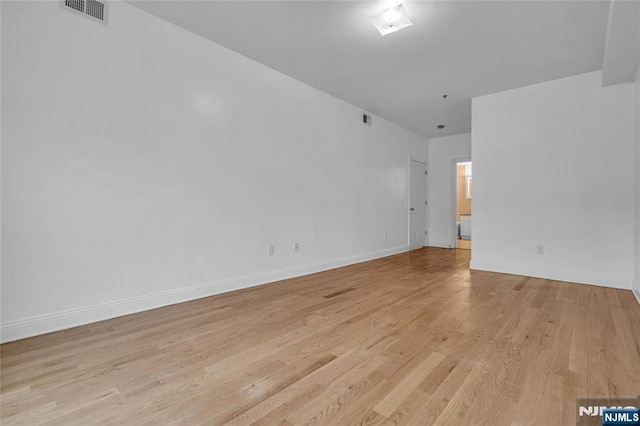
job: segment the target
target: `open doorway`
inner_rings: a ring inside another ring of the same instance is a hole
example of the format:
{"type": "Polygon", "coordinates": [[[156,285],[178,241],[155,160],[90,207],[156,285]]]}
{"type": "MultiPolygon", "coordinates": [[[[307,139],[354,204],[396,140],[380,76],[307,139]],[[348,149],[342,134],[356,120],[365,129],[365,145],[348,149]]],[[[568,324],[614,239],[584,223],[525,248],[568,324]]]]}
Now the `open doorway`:
{"type": "Polygon", "coordinates": [[[472,174],[472,161],[456,162],[456,184],[455,205],[456,241],[455,245],[456,249],[471,250],[472,228],[472,191],[473,187],[472,174]]]}

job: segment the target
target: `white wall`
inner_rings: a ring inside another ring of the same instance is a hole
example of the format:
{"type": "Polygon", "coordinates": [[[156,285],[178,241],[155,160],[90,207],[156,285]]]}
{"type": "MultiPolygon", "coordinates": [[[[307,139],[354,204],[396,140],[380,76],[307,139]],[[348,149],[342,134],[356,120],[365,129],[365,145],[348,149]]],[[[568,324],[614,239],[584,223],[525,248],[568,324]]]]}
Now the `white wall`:
{"type": "Polygon", "coordinates": [[[400,252],[407,249],[407,176],[409,156],[427,157],[426,139],[375,116],[371,128],[361,124],[361,110],[124,3],[110,2],[109,27],[61,9],[58,2],[2,2],[2,337],[4,341],[216,293],[400,252]],[[267,256],[267,245],[275,244],[275,256],[267,256]],[[293,253],[293,242],[301,242],[301,253],[293,253]]]}
{"type": "Polygon", "coordinates": [[[635,249],[634,272],[634,284],[633,289],[637,299],[640,303],[640,65],[636,75],[636,80],[634,85],[635,89],[635,103],[636,107],[635,120],[635,179],[635,249]]]}
{"type": "Polygon", "coordinates": [[[600,72],[593,72],[473,99],[472,132],[474,187],[474,240],[471,268],[497,271],[630,289],[633,275],[634,249],[634,104],[633,85],[629,83],[602,88],[600,72]],[[536,254],[536,245],[545,245],[545,255],[536,254]]]}
{"type": "Polygon", "coordinates": [[[609,3],[609,12],[605,46],[602,68],[603,86],[634,81],[637,69],[640,63],[640,1],[612,0],[609,3]]]}
{"type": "Polygon", "coordinates": [[[429,201],[429,245],[437,247],[455,247],[455,240],[453,240],[451,224],[455,219],[455,213],[453,209],[454,195],[454,187],[452,163],[453,159],[471,159],[471,134],[467,133],[445,137],[429,139],[428,145],[429,201]]]}

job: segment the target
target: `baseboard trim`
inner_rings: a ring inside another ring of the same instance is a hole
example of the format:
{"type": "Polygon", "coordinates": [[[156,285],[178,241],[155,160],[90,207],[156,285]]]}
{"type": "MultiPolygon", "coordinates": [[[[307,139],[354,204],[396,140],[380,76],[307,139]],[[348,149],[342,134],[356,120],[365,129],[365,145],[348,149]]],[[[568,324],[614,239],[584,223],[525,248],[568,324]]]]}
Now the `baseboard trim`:
{"type": "Polygon", "coordinates": [[[430,242],[429,245],[430,247],[447,248],[454,248],[450,246],[452,245],[451,244],[448,240],[447,242],[430,242]]]}
{"type": "Polygon", "coordinates": [[[636,288],[640,288],[640,284],[638,283],[637,282],[632,291],[635,297],[639,304],[640,304],[640,290],[636,290],[636,288]]]}
{"type": "Polygon", "coordinates": [[[232,278],[211,282],[135,297],[74,309],[3,323],[0,327],[0,344],[87,324],[157,308],[241,289],[252,287],[286,279],[302,276],[372,260],[406,252],[410,249],[407,245],[354,256],[347,257],[319,263],[288,268],[232,278]]]}
{"type": "Polygon", "coordinates": [[[628,290],[632,289],[632,281],[628,278],[618,276],[562,270],[554,270],[529,266],[495,264],[483,262],[479,262],[472,259],[470,263],[470,269],[511,274],[555,280],[575,283],[593,285],[628,290]]]}

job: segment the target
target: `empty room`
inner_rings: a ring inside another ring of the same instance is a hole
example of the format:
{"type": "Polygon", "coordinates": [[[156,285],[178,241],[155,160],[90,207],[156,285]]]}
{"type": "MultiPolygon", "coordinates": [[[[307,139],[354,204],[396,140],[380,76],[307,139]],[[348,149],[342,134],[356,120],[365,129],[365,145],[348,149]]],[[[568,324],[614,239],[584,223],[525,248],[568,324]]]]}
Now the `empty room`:
{"type": "Polygon", "coordinates": [[[405,1],[4,0],[0,2],[1,88],[0,173],[1,183],[0,424],[5,425],[536,425],[640,425],[640,0],[405,1]]]}

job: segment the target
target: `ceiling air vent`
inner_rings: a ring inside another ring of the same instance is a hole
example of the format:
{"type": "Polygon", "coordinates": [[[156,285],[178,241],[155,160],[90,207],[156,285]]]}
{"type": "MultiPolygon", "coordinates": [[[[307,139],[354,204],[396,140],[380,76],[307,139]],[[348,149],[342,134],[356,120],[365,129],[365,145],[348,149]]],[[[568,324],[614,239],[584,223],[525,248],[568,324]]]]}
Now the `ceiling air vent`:
{"type": "Polygon", "coordinates": [[[106,2],[103,2],[95,0],[62,0],[61,5],[62,7],[103,23],[106,25],[107,21],[107,6],[106,2]]]}

